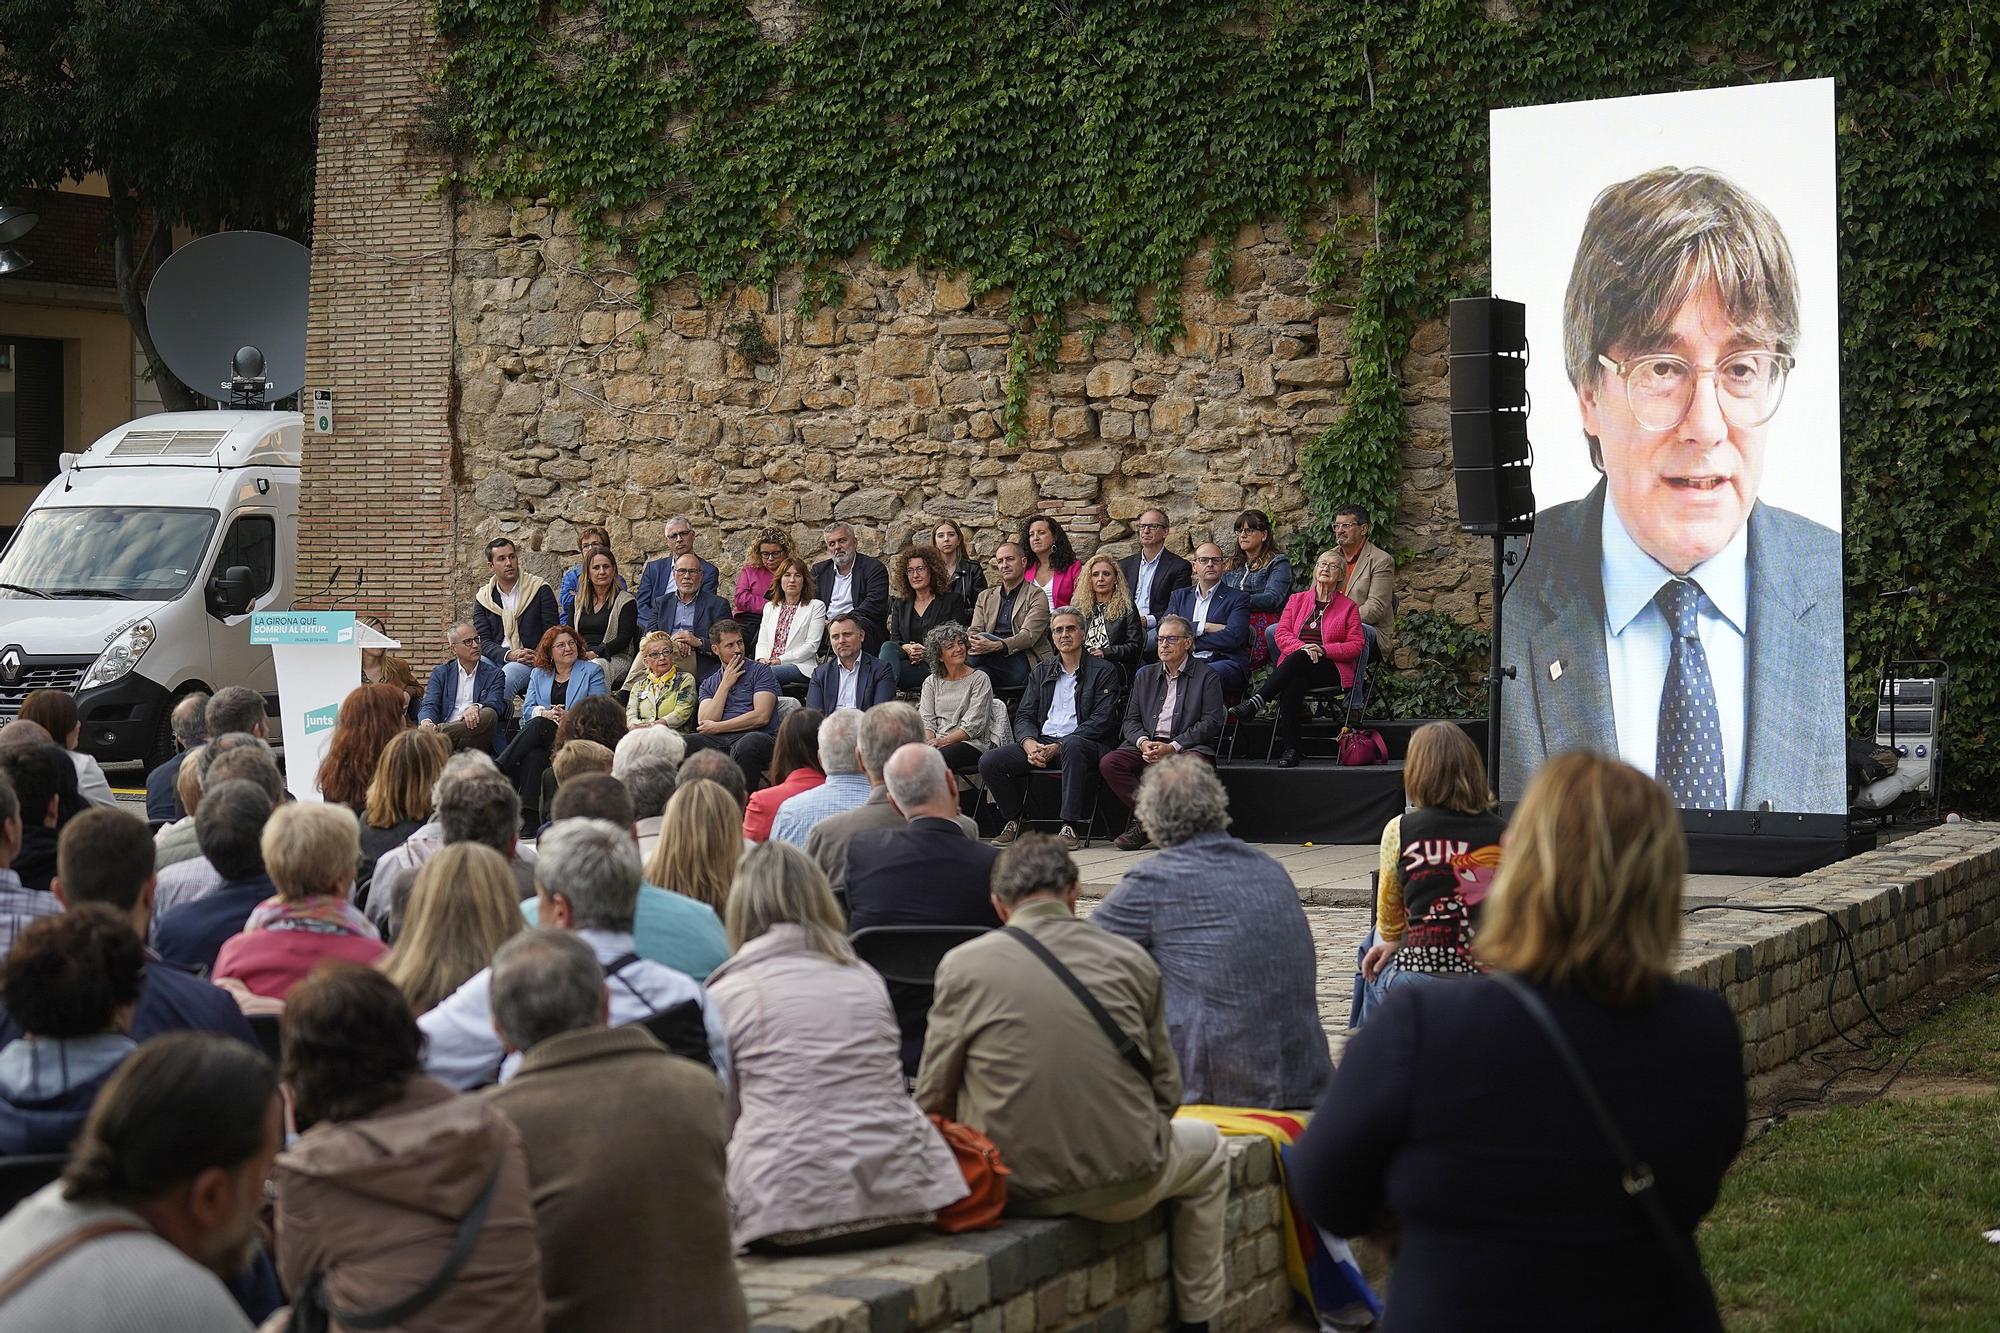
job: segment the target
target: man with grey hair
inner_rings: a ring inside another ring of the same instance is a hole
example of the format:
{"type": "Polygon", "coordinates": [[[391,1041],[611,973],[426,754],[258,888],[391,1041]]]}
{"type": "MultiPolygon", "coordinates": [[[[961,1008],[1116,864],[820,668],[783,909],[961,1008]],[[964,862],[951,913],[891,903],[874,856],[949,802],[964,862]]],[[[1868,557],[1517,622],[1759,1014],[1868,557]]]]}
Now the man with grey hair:
{"type": "MultiPolygon", "coordinates": [[[[574,931],[592,950],[608,977],[610,1024],[642,1024],[670,1050],[706,1065],[728,1082],[728,1056],[722,1028],[699,985],[686,975],[636,954],[632,935],[642,872],[630,830],[599,819],[571,819],[555,824],[541,837],[536,867],[537,915],[541,925],[574,931]]],[[[493,1023],[492,967],[478,973],[418,1021],[427,1039],[425,1066],[428,1073],[463,1091],[512,1077],[520,1053],[509,1055],[493,1023]]]]}
{"type": "Polygon", "coordinates": [[[1060,774],[1060,841],[1072,852],[1078,845],[1076,826],[1087,826],[1093,811],[1100,758],[1117,741],[1124,682],[1117,664],[1086,652],[1084,616],[1076,607],[1061,607],[1050,616],[1050,636],[1057,652],[1035,667],[1012,717],[1014,743],[989,749],[979,758],[979,774],[1006,823],[993,845],[1005,847],[1019,835],[1026,779],[1034,771],[1060,774]]]}
{"type": "Polygon", "coordinates": [[[805,848],[816,824],[866,803],[874,789],[874,781],[864,773],[856,739],[864,714],[851,708],[826,714],[817,732],[819,758],[826,780],[818,787],[794,796],[781,803],[773,819],[770,839],[805,848]]]}
{"type": "Polygon", "coordinates": [[[513,784],[500,774],[490,755],[480,750],[467,750],[451,756],[433,787],[433,816],[401,845],[379,857],[364,910],[388,936],[400,921],[399,905],[405,900],[421,867],[444,846],[462,841],[486,845],[509,859],[521,898],[533,897],[536,852],[519,844],[520,798],[513,784]]]}
{"type": "Polygon", "coordinates": [[[1145,947],[1164,978],[1169,1028],[1190,1103],[1311,1109],[1324,1092],[1333,1072],[1317,1002],[1315,945],[1294,884],[1280,862],[1228,834],[1228,797],[1211,765],[1179,755],[1152,766],[1141,781],[1137,815],[1162,850],[1134,864],[1091,916],[1093,924],[1145,947]]]}
{"type": "Polygon", "coordinates": [[[262,694],[248,687],[233,685],[218,689],[208,702],[204,713],[205,729],[209,736],[218,738],[230,733],[245,732],[262,739],[267,739],[267,717],[265,700],[262,694]]]}
{"type": "MultiPolygon", "coordinates": [[[[212,787],[231,781],[249,781],[265,793],[273,808],[290,799],[270,748],[264,741],[246,732],[227,733],[202,747],[197,760],[204,793],[212,787]]],[[[156,844],[156,867],[158,871],[153,922],[155,926],[167,911],[204,898],[222,884],[224,876],[199,848],[197,818],[193,829],[196,839],[191,855],[166,857],[156,844]]]]}
{"type": "Polygon", "coordinates": [[[1074,861],[1052,838],[1027,833],[1002,854],[993,874],[993,908],[1008,927],[952,949],[938,968],[916,1093],[920,1107],[974,1127],[991,1139],[1010,1166],[1008,1211],[1038,1216],[1072,1214],[1111,1224],[1136,1220],[1164,1202],[1173,1201],[1170,1250],[1179,1327],[1205,1330],[1221,1312],[1225,1290],[1223,1260],[1228,1184],[1228,1153],[1214,1124],[1174,1118],[1183,1098],[1160,972],[1142,949],[1074,916],[1079,876],[1074,861]],[[1072,989],[1083,986],[1102,1014],[1094,1014],[1072,989]],[[1108,1021],[1119,1035],[1115,1041],[1099,1022],[1108,1021]]]}
{"type": "Polygon", "coordinates": [[[513,1078],[489,1095],[520,1132],[534,1194],[548,1322],[551,1329],[634,1329],[657,1325],[661,1311],[672,1310],[680,1327],[742,1333],[749,1321],[733,1258],[725,1165],[730,1126],[726,1095],[714,1075],[670,1054],[641,1026],[607,1027],[609,997],[597,955],[580,934],[536,929],[510,939],[494,957],[491,986],[494,1021],[508,1049],[523,1053],[513,1078]],[[616,1219],[622,1245],[605,1244],[605,1220],[616,1219]],[[648,1262],[630,1262],[633,1245],[645,1252],[648,1262]]]}
{"type": "MultiPolygon", "coordinates": [[[[1189,753],[1213,764],[1215,744],[1223,728],[1225,715],[1220,678],[1206,663],[1193,657],[1194,628],[1186,618],[1170,614],[1160,618],[1156,643],[1159,660],[1139,670],[1132,683],[1121,728],[1123,743],[1100,759],[1099,773],[1106,786],[1123,805],[1134,808],[1141,775],[1152,765],[1177,754],[1189,753]]],[[[1135,851],[1148,844],[1148,830],[1136,816],[1113,844],[1120,850],[1135,851]]]]}
{"type": "MultiPolygon", "coordinates": [[[[834,522],[823,531],[828,557],[812,566],[815,594],[824,605],[829,624],[836,615],[852,614],[858,618],[864,633],[863,652],[875,656],[885,639],[889,605],[887,569],[881,561],[859,552],[852,528],[844,522],[834,522]]],[[[830,639],[824,651],[831,653],[830,639]]]]}
{"type": "MultiPolygon", "coordinates": [[[[956,926],[989,930],[1001,924],[991,899],[991,874],[1001,852],[960,828],[954,781],[939,750],[918,742],[900,747],[885,765],[884,775],[890,802],[908,820],[904,827],[863,831],[853,835],[846,852],[845,894],[851,931],[888,926],[956,926]]],[[[925,1016],[931,999],[927,988],[891,984],[889,989],[901,1032],[905,1073],[913,1074],[922,1051],[925,1016]]]]}
{"type": "Polygon", "coordinates": [[[191,751],[202,744],[208,737],[205,714],[210,695],[203,691],[195,691],[181,697],[174,705],[168,720],[176,748],[175,754],[148,774],[146,780],[146,817],[151,824],[166,824],[182,818],[187,814],[178,797],[175,786],[180,768],[191,751]]]}
{"type": "Polygon", "coordinates": [[[491,751],[502,721],[509,713],[508,681],[503,667],[482,654],[479,634],[470,622],[457,622],[446,629],[448,657],[431,670],[418,713],[418,725],[425,730],[437,730],[449,740],[454,751],[472,748],[491,751]]]}
{"type": "Polygon", "coordinates": [[[635,834],[643,863],[649,863],[660,839],[665,808],[678,786],[678,764],[664,758],[648,756],[628,763],[621,770],[614,759],[613,777],[622,781],[633,805],[635,834]]]}
{"type": "MultiPolygon", "coordinates": [[[[890,758],[901,746],[924,743],[924,730],[917,709],[906,703],[895,701],[876,705],[861,716],[856,732],[857,759],[870,785],[868,797],[856,807],[815,821],[804,841],[805,850],[818,862],[837,896],[844,891],[849,843],[856,834],[868,830],[901,828],[906,819],[890,801],[883,774],[890,758]]],[[[824,787],[790,799],[780,809],[780,818],[796,803],[824,792],[824,787]]],[[[956,821],[968,837],[978,837],[975,822],[959,814],[956,821]]],[[[827,720],[850,715],[836,712],[827,720]]]]}

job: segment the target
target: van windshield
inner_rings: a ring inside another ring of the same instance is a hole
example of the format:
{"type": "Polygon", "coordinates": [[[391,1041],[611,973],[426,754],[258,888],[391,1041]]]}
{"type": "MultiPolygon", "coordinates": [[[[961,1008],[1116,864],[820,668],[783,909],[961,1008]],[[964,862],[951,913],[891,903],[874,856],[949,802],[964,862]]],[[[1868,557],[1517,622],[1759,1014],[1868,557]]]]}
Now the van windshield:
{"type": "Polygon", "coordinates": [[[218,516],[210,509],[40,508],[27,514],[0,559],[0,598],[48,598],[169,599],[186,589],[201,566],[218,516]]]}

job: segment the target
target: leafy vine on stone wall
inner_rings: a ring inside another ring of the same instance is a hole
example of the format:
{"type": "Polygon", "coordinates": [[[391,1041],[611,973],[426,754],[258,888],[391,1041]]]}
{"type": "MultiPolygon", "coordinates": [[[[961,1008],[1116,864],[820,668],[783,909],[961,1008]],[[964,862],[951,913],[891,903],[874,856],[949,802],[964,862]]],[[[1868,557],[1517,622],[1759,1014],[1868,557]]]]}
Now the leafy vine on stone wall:
{"type": "Polygon", "coordinates": [[[823,0],[778,42],[735,0],[435,0],[437,26],[447,41],[440,137],[464,149],[462,182],[488,197],[547,199],[573,212],[586,239],[635,268],[642,292],[690,274],[709,296],[799,273],[805,305],[838,301],[850,257],[966,274],[975,293],[1002,292],[1014,331],[1008,427],[1018,435],[1030,377],[1093,306],[1158,346],[1181,330],[1183,275],[1207,253],[1206,282],[1226,286],[1229,239],[1247,222],[1283,219],[1323,303],[1347,309],[1351,378],[1343,416],[1300,453],[1312,516],[1302,544],[1324,542],[1333,505],[1355,498],[1386,519],[1396,508],[1405,424],[1399,369],[1418,321],[1440,316],[1446,298],[1485,286],[1487,109],[1805,76],[1838,79],[1849,695],[1864,718],[1892,624],[1879,588],[1916,584],[1897,650],[1940,655],[1959,667],[1948,747],[1959,792],[1991,791],[2000,776],[2000,557],[2000,380],[1987,326],[2000,303],[2000,93],[1992,68],[2000,15],[1990,0],[1782,0],[1608,5],[1582,0],[1317,1],[823,0]]]}

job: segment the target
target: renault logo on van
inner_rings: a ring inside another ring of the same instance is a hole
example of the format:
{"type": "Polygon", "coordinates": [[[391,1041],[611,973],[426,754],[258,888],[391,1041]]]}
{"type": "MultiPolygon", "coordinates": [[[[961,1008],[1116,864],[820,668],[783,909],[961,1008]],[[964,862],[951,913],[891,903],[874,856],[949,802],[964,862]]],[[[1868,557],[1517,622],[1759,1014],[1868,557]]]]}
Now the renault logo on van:
{"type": "Polygon", "coordinates": [[[17,683],[21,674],[23,662],[22,652],[18,647],[9,645],[0,655],[0,682],[10,685],[17,683]]]}

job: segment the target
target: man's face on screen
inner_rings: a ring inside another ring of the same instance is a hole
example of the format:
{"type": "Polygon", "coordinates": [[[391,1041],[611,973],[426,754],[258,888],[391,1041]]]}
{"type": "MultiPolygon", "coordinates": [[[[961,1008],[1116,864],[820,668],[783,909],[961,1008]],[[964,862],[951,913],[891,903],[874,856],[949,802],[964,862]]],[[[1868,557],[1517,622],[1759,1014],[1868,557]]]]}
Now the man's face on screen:
{"type": "MultiPolygon", "coordinates": [[[[1610,497],[1623,524],[1638,546],[1673,573],[1683,574],[1722,551],[1742,527],[1756,499],[1764,466],[1767,425],[1736,426],[1723,413],[1715,374],[1696,374],[1692,400],[1677,426],[1651,430],[1635,416],[1626,381],[1610,369],[1600,368],[1594,387],[1578,391],[1585,430],[1598,439],[1610,497]]],[[[1762,347],[1730,324],[1712,285],[1699,290],[1680,308],[1661,347],[1612,347],[1607,356],[1624,364],[1648,356],[1670,354],[1701,368],[1724,366],[1731,354],[1762,347]]]]}

